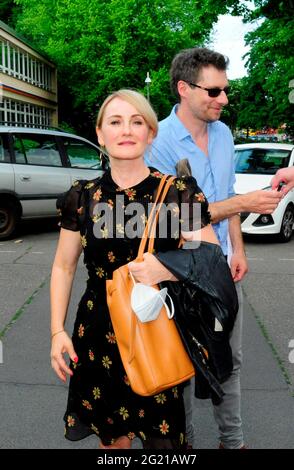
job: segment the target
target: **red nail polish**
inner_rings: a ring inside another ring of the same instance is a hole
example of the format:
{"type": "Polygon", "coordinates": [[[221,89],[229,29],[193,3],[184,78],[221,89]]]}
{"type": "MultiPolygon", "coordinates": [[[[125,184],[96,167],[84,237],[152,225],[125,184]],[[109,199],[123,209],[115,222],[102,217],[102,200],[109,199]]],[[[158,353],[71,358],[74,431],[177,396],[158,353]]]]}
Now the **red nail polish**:
{"type": "Polygon", "coordinates": [[[76,363],[78,362],[78,357],[77,356],[72,360],[76,363]]]}

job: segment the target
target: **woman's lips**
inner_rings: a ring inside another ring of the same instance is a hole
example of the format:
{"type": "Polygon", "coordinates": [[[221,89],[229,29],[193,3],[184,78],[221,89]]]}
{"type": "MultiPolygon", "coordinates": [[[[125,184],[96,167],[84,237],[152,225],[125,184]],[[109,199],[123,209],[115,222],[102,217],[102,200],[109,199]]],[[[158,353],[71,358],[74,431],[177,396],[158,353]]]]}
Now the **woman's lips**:
{"type": "Polygon", "coordinates": [[[135,142],[129,141],[123,141],[125,142],[121,142],[117,145],[135,145],[135,142]]]}

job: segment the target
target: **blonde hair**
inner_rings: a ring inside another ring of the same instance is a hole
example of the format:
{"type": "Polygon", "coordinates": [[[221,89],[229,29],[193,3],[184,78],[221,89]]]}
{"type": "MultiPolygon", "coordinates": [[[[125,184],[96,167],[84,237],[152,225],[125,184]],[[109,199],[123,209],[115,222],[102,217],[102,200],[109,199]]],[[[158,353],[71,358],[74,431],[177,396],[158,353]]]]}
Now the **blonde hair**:
{"type": "Polygon", "coordinates": [[[136,91],[128,89],[121,89],[114,92],[107,97],[102,104],[99,110],[96,123],[97,128],[101,128],[104,116],[105,110],[108,104],[115,98],[119,98],[133,106],[134,106],[143,117],[147,124],[153,132],[154,137],[156,137],[158,130],[158,124],[157,115],[148,101],[142,94],[136,91]]]}

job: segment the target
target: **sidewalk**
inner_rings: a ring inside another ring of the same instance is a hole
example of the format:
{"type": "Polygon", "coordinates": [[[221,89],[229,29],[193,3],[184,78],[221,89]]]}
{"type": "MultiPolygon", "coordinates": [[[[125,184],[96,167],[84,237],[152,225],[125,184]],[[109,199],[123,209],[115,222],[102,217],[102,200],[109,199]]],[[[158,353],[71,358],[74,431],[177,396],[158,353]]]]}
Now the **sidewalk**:
{"type": "MultiPolygon", "coordinates": [[[[50,344],[49,337],[49,291],[47,282],[37,293],[15,324],[7,331],[3,341],[3,364],[0,364],[0,448],[45,449],[97,449],[97,438],[93,436],[75,443],[63,439],[63,414],[65,409],[67,396],[67,387],[56,378],[50,366],[49,353],[50,344]]],[[[242,372],[243,408],[242,412],[246,442],[251,449],[294,449],[294,401],[270,349],[261,333],[245,298],[244,333],[244,363],[242,372]]],[[[195,400],[194,420],[199,433],[197,441],[197,449],[214,449],[218,446],[217,432],[212,413],[212,408],[209,401],[195,400]]],[[[75,313],[85,283],[84,270],[80,269],[77,272],[69,314],[68,331],[71,331],[75,313]]],[[[140,447],[137,439],[134,447],[140,447]]]]}

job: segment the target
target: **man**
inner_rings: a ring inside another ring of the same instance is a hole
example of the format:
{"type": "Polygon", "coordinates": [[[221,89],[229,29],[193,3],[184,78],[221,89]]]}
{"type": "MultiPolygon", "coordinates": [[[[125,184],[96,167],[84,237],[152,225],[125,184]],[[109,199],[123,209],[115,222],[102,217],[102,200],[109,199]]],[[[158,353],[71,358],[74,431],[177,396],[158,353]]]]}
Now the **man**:
{"type": "MultiPolygon", "coordinates": [[[[192,48],[181,52],[174,58],[170,71],[171,87],[179,102],[172,110],[171,114],[159,124],[159,132],[146,159],[148,164],[165,173],[174,174],[176,165],[179,160],[188,159],[193,175],[209,201],[209,207],[215,231],[225,255],[230,257],[230,265],[233,278],[236,283],[242,280],[248,269],[241,233],[239,212],[246,211],[261,213],[270,213],[276,208],[282,196],[276,191],[256,191],[243,195],[235,196],[233,187],[235,180],[233,139],[230,131],[226,125],[219,121],[223,107],[228,103],[228,82],[226,72],[228,61],[223,55],[204,48],[192,48]],[[231,254],[228,245],[232,246],[231,254]]],[[[234,367],[230,378],[221,385],[225,393],[223,402],[214,408],[214,416],[219,428],[220,438],[219,448],[240,448],[244,447],[240,409],[240,384],[242,309],[242,292],[237,283],[240,307],[230,341],[232,350],[234,367]]],[[[192,386],[186,387],[186,412],[188,441],[191,445],[193,440],[192,401],[192,386]]]]}
{"type": "Polygon", "coordinates": [[[280,183],[286,183],[282,186],[281,191],[283,195],[286,195],[293,187],[294,189],[294,167],[290,167],[292,168],[285,168],[278,170],[276,174],[272,179],[271,183],[272,187],[272,189],[277,189],[280,183]]]}

